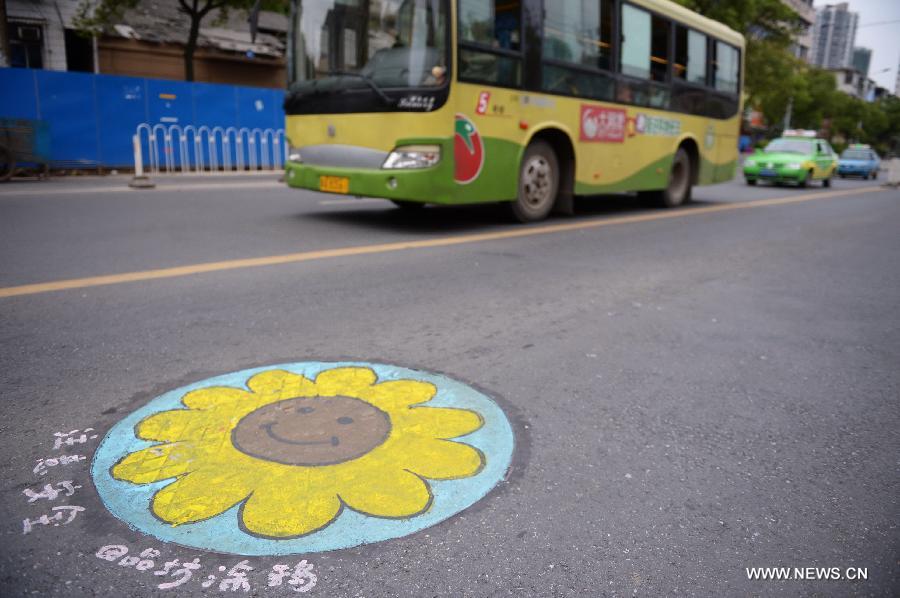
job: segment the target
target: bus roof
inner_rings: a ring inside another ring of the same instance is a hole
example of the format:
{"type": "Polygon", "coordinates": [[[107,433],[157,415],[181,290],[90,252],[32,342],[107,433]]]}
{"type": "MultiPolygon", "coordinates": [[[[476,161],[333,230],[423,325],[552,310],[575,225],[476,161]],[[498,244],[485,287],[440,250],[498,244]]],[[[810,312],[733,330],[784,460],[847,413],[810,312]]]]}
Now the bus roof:
{"type": "Polygon", "coordinates": [[[723,41],[730,43],[743,49],[745,45],[744,37],[739,33],[719,22],[703,16],[669,0],[628,0],[636,4],[679,21],[684,24],[695,28],[700,31],[707,33],[723,41]]]}

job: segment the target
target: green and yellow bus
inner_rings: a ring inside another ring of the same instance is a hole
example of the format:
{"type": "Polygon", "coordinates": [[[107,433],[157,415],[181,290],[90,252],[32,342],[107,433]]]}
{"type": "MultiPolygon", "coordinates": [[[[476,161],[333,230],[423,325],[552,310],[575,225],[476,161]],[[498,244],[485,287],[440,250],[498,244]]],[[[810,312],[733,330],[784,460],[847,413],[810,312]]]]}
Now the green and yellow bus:
{"type": "Polygon", "coordinates": [[[506,201],[519,221],[541,220],[552,210],[571,211],[573,196],[635,191],[652,196],[663,206],[674,207],[690,200],[692,186],[730,180],[737,165],[744,38],[729,28],[666,0],[293,0],[289,40],[289,85],[285,101],[288,154],[285,179],[290,187],[389,199],[404,209],[430,204],[465,204],[506,201]]]}

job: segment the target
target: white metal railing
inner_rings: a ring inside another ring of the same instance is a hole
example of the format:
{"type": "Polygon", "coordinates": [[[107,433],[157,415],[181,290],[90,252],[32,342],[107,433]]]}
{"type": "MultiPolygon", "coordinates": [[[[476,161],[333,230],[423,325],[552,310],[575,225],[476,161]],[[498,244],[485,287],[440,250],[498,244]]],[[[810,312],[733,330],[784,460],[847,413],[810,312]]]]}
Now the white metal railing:
{"type": "Polygon", "coordinates": [[[133,137],[135,171],[143,172],[145,168],[143,150],[147,148],[148,166],[147,170],[153,174],[179,172],[185,173],[196,172],[276,170],[281,168],[286,160],[288,149],[284,139],[284,129],[237,128],[233,127],[186,126],[142,123],[138,126],[133,137]]]}

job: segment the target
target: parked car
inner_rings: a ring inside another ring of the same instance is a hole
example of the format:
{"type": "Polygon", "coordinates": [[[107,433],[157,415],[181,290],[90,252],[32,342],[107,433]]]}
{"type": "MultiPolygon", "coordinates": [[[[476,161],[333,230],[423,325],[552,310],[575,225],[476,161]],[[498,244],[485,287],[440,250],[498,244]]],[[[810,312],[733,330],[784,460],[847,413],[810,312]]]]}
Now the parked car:
{"type": "Polygon", "coordinates": [[[831,178],[837,168],[837,156],[827,141],[816,137],[815,131],[785,131],[783,136],[772,141],[763,150],[758,150],[744,161],[743,172],[748,185],[754,185],[759,181],[765,181],[775,184],[791,183],[805,188],[814,180],[821,180],[825,188],[831,185],[831,178]]]}
{"type": "Polygon", "coordinates": [[[880,167],[880,159],[876,152],[868,145],[860,144],[855,144],[848,147],[841,155],[839,160],[837,173],[842,178],[849,176],[860,176],[865,179],[876,179],[878,175],[878,171],[880,167]]]}

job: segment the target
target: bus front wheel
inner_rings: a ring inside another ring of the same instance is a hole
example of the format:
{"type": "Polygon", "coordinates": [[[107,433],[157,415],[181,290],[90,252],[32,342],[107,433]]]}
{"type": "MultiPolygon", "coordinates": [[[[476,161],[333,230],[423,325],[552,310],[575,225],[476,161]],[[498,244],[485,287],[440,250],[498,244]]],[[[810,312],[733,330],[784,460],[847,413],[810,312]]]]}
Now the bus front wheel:
{"type": "Polygon", "coordinates": [[[560,176],[558,162],[555,152],[548,143],[538,140],[530,144],[524,154],[520,168],[517,197],[515,201],[511,202],[511,210],[514,217],[519,221],[525,223],[544,219],[552,209],[558,193],[560,176]]]}

